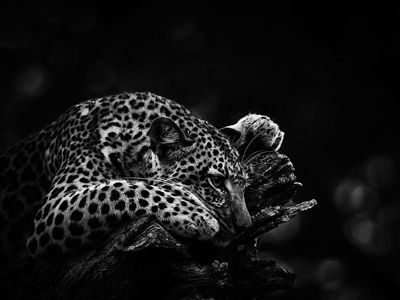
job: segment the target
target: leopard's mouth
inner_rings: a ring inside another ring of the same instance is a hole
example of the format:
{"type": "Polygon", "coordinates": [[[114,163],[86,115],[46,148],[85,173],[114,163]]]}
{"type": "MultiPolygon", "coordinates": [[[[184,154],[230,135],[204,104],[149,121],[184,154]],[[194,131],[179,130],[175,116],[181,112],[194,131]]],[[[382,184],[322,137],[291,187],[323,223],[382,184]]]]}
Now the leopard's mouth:
{"type": "Polygon", "coordinates": [[[219,234],[223,235],[232,236],[232,237],[237,233],[233,224],[229,219],[223,218],[216,216],[216,220],[217,219],[220,226],[220,230],[217,234],[217,235],[219,234]]]}
{"type": "Polygon", "coordinates": [[[237,233],[234,227],[229,225],[224,222],[222,222],[219,219],[220,229],[216,235],[211,239],[211,243],[215,246],[220,247],[227,247],[236,235],[237,233]]]}
{"type": "Polygon", "coordinates": [[[224,231],[221,230],[211,239],[211,243],[215,246],[220,247],[224,247],[228,246],[233,239],[235,235],[234,233],[224,231]]]}

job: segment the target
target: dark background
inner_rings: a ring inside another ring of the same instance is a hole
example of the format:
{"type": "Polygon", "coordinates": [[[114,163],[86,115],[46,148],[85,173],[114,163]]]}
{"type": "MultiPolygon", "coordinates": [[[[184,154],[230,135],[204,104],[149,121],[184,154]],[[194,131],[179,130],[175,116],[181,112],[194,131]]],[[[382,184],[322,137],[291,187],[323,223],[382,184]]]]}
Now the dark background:
{"type": "Polygon", "coordinates": [[[289,155],[296,167],[298,179],[305,185],[296,200],[301,201],[317,198],[319,206],[264,237],[261,243],[264,256],[275,259],[300,275],[291,293],[275,293],[273,299],[383,299],[400,291],[400,251],[399,156],[396,102],[399,98],[398,82],[400,45],[399,12],[395,7],[343,5],[270,4],[264,7],[238,5],[216,6],[199,2],[198,6],[157,4],[123,6],[119,2],[67,4],[62,2],[42,4],[0,4],[0,150],[46,125],[73,104],[91,98],[126,91],[150,91],[178,101],[218,126],[232,123],[248,112],[267,114],[278,123],[287,134],[281,152],[289,155]]]}

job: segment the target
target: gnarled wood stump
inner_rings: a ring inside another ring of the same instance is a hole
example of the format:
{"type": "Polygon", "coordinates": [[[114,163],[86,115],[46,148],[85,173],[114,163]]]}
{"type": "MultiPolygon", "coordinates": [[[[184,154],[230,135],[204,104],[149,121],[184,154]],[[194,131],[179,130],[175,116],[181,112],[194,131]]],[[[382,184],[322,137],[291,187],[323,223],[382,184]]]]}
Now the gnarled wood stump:
{"type": "Polygon", "coordinates": [[[301,212],[310,209],[316,204],[315,200],[295,204],[292,200],[297,190],[302,185],[296,181],[293,166],[287,157],[276,152],[263,152],[248,159],[251,182],[245,193],[247,205],[254,221],[251,227],[237,235],[227,248],[216,248],[207,243],[185,244],[174,238],[152,218],[141,218],[120,229],[101,245],[80,255],[67,258],[59,258],[48,261],[36,261],[26,256],[25,252],[17,253],[0,272],[1,287],[3,295],[8,294],[9,298],[32,299],[202,299],[210,298],[223,299],[245,299],[280,289],[288,289],[292,287],[295,275],[278,266],[275,262],[262,260],[258,256],[256,241],[257,237],[287,221],[301,212]]]}

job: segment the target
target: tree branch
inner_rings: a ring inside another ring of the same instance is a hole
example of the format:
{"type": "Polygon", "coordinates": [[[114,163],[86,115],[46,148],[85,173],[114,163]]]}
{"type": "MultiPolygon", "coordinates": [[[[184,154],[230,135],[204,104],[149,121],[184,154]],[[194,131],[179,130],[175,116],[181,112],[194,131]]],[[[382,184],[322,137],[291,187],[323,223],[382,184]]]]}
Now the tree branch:
{"type": "Polygon", "coordinates": [[[286,222],[298,214],[312,208],[316,203],[315,199],[294,205],[292,200],[296,192],[302,185],[296,181],[293,165],[287,157],[274,151],[255,156],[248,161],[251,182],[245,193],[247,204],[253,220],[252,226],[236,236],[227,248],[216,248],[206,243],[185,244],[173,237],[151,217],[139,219],[117,231],[103,244],[78,256],[47,261],[35,261],[22,252],[15,255],[0,273],[1,288],[12,297],[50,299],[122,299],[139,298],[182,299],[203,299],[211,297],[219,299],[245,299],[280,289],[290,289],[296,276],[271,261],[259,259],[255,239],[260,235],[286,222]]]}

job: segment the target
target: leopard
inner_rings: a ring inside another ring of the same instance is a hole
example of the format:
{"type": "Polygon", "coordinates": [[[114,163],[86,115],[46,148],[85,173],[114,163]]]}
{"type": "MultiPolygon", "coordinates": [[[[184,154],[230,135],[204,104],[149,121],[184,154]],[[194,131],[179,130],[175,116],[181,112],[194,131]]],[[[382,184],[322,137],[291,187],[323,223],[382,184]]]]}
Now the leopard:
{"type": "Polygon", "coordinates": [[[149,92],[125,93],[87,100],[73,106],[46,127],[7,149],[0,157],[0,256],[5,257],[16,251],[25,251],[35,259],[76,253],[87,248],[94,248],[118,227],[143,217],[152,217],[172,235],[190,241],[209,242],[218,246],[226,246],[237,232],[251,225],[252,219],[246,205],[244,194],[248,175],[238,151],[248,140],[258,138],[269,149],[277,150],[281,145],[284,134],[274,122],[266,116],[254,114],[247,115],[234,124],[220,129],[192,113],[188,109],[174,101],[149,92]]]}

